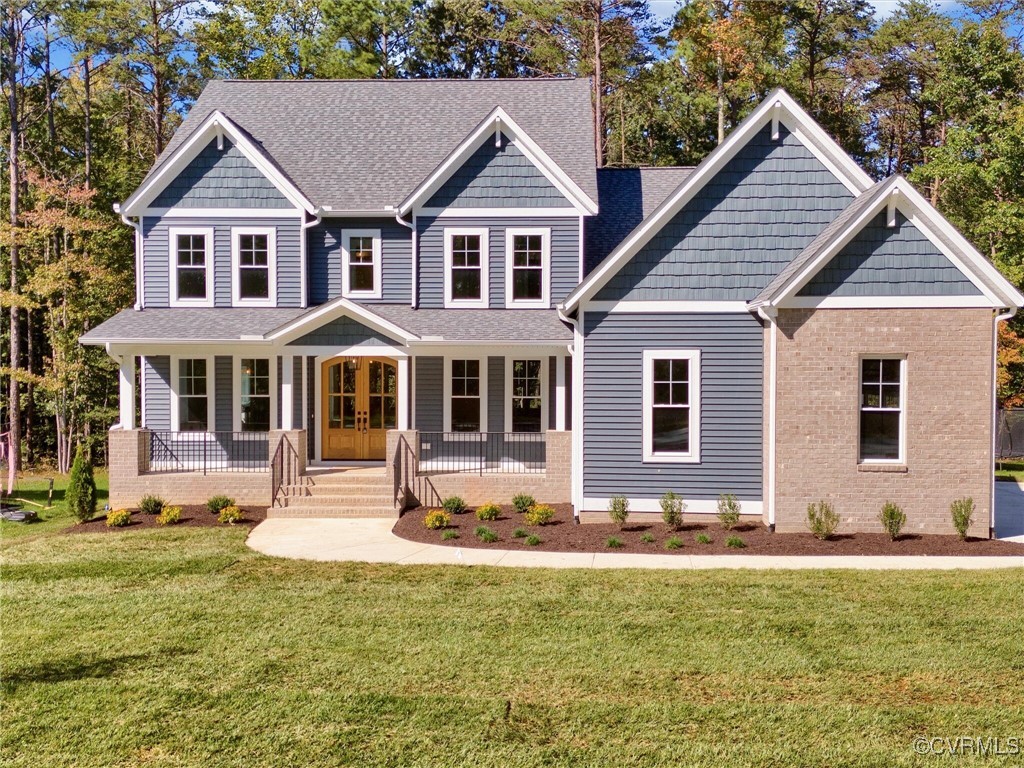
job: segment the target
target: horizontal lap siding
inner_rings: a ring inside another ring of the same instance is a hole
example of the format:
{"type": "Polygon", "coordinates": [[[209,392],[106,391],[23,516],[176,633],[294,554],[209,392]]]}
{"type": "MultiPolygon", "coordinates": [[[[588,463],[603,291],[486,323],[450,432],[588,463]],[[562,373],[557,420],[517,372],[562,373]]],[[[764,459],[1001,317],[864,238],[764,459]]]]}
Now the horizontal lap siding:
{"type": "Polygon", "coordinates": [[[622,494],[636,498],[658,498],[669,489],[690,498],[713,499],[722,493],[734,493],[742,500],[762,499],[762,425],[763,329],[750,314],[611,314],[585,313],[583,437],[584,441],[584,496],[601,497],[622,494]],[[699,464],[644,464],[642,460],[642,355],[644,349],[698,349],[701,353],[701,460],[699,464]]]}
{"type": "Polygon", "coordinates": [[[417,357],[415,361],[415,385],[414,394],[416,405],[416,423],[415,428],[422,432],[443,432],[443,357],[417,357]]]}
{"type": "Polygon", "coordinates": [[[228,432],[233,431],[234,427],[233,414],[235,401],[233,391],[233,358],[229,356],[217,356],[214,361],[215,379],[215,409],[214,413],[215,431],[228,432]]]}
{"type": "Polygon", "coordinates": [[[303,380],[303,356],[295,356],[293,360],[293,410],[292,423],[295,428],[303,429],[302,406],[303,398],[302,394],[303,380]]]}
{"type": "Polygon", "coordinates": [[[324,303],[342,296],[342,271],[341,229],[377,229],[381,230],[382,270],[382,299],[357,299],[361,303],[409,303],[411,294],[412,233],[410,229],[397,223],[394,219],[327,219],[321,224],[308,230],[309,276],[309,292],[311,305],[324,303]]]}
{"type": "Polygon", "coordinates": [[[147,356],[142,359],[142,371],[144,395],[143,411],[144,415],[144,427],[155,430],[171,430],[170,415],[171,385],[170,356],[147,356]]]}
{"type": "Polygon", "coordinates": [[[505,432],[505,357],[493,356],[487,359],[488,371],[487,370],[488,380],[487,407],[488,417],[487,428],[489,432],[505,432]]]}

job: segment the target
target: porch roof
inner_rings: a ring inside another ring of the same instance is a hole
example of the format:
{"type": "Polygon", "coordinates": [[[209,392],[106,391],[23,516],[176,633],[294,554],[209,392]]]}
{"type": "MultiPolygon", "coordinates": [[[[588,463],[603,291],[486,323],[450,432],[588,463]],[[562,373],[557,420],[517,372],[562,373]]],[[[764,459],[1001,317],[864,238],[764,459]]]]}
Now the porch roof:
{"type": "Polygon", "coordinates": [[[419,343],[442,342],[545,342],[566,343],[572,341],[572,332],[558,317],[557,310],[478,309],[413,308],[409,305],[389,304],[366,307],[371,312],[419,337],[419,343]]]}
{"type": "Polygon", "coordinates": [[[84,334],[80,339],[82,344],[133,343],[217,342],[221,341],[258,340],[274,329],[298,317],[308,310],[300,308],[226,308],[166,308],[126,309],[84,334]]]}

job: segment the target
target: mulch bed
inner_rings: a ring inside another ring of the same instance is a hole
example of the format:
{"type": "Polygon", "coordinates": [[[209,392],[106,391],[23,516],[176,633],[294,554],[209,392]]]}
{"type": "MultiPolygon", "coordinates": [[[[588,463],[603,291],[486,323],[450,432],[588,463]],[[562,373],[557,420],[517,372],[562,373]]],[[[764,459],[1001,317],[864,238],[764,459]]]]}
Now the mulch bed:
{"type": "Polygon", "coordinates": [[[808,533],[771,533],[762,524],[742,523],[731,531],[724,531],[713,517],[709,523],[686,523],[679,532],[672,532],[662,522],[628,522],[623,530],[611,523],[574,524],[571,504],[552,505],[556,513],[552,522],[544,526],[530,528],[512,506],[503,506],[500,518],[492,522],[479,522],[472,511],[453,516],[450,528],[458,532],[459,538],[446,541],[441,540],[442,531],[426,529],[422,523],[428,509],[423,507],[407,510],[392,529],[399,537],[418,542],[454,547],[492,549],[520,549],[559,552],[611,552],[696,555],[752,554],[775,555],[845,555],[1024,556],[1024,545],[1002,541],[969,538],[966,542],[953,535],[935,535],[905,534],[893,543],[885,534],[867,533],[839,534],[829,541],[820,541],[808,533]],[[475,528],[482,525],[494,530],[500,537],[495,543],[485,543],[474,535],[475,528]],[[512,535],[517,527],[541,537],[542,543],[532,547],[512,535]],[[728,548],[725,543],[727,538],[734,535],[740,537],[747,546],[742,549],[728,548]],[[665,550],[665,541],[674,536],[684,541],[681,549],[665,550]],[[712,544],[697,544],[694,537],[703,532],[712,538],[712,544]],[[605,542],[613,536],[622,542],[622,548],[610,549],[605,542]],[[649,544],[640,540],[647,533],[656,539],[649,544]]]}
{"type": "MultiPolygon", "coordinates": [[[[181,519],[175,525],[161,526],[156,523],[157,516],[144,514],[136,510],[132,511],[130,524],[122,527],[107,527],[105,516],[101,515],[85,523],[80,523],[65,529],[65,533],[93,533],[108,532],[113,533],[154,528],[172,529],[176,527],[229,527],[218,522],[218,516],[210,512],[205,505],[181,505],[181,519]]],[[[234,526],[253,527],[266,519],[266,508],[258,507],[243,507],[244,519],[234,526]]]]}

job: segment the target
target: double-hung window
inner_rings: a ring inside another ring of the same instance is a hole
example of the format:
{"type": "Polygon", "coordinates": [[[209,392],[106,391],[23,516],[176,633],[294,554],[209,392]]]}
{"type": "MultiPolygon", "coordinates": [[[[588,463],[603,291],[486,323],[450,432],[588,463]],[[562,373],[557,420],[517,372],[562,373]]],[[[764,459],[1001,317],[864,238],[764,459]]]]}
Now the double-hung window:
{"type": "Polygon", "coordinates": [[[210,373],[207,358],[178,358],[177,363],[177,427],[180,432],[204,432],[209,430],[210,422],[210,408],[211,402],[208,381],[210,373]]]}
{"type": "Polygon", "coordinates": [[[486,359],[458,359],[446,358],[444,375],[443,410],[444,431],[449,432],[485,432],[487,427],[486,412],[486,392],[487,388],[486,367],[486,359]]]}
{"type": "Polygon", "coordinates": [[[209,228],[187,228],[171,227],[168,231],[170,258],[169,282],[170,302],[171,306],[213,306],[213,230],[209,228]]]}
{"type": "Polygon", "coordinates": [[[899,463],[905,462],[905,380],[906,360],[901,358],[861,358],[861,371],[859,458],[862,463],[890,462],[899,463]]]}
{"type": "Polygon", "coordinates": [[[382,251],[380,230],[347,229],[341,231],[342,257],[342,296],[353,298],[382,298],[382,251]]]}
{"type": "Polygon", "coordinates": [[[445,307],[457,307],[488,308],[488,229],[445,228],[445,307]]]}
{"type": "Polygon", "coordinates": [[[519,359],[511,358],[506,360],[507,380],[509,387],[508,430],[515,433],[542,433],[546,428],[547,415],[544,406],[544,386],[545,382],[544,369],[546,359],[519,359]]]}
{"type": "Polygon", "coordinates": [[[642,370],[642,420],[643,460],[647,462],[667,462],[694,463],[699,461],[699,444],[700,434],[699,409],[700,353],[696,350],[647,350],[643,353],[642,370]]]}
{"type": "Polygon", "coordinates": [[[507,228],[506,233],[506,253],[505,276],[506,306],[512,308],[547,308],[549,302],[550,229],[545,228],[507,228]]]}
{"type": "Polygon", "coordinates": [[[245,228],[232,228],[233,298],[233,303],[237,305],[262,306],[274,306],[276,302],[276,234],[274,228],[245,228]]]}
{"type": "Polygon", "coordinates": [[[240,431],[253,431],[262,432],[269,431],[271,424],[271,387],[270,360],[266,358],[241,358],[240,363],[239,379],[240,399],[240,431]]]}

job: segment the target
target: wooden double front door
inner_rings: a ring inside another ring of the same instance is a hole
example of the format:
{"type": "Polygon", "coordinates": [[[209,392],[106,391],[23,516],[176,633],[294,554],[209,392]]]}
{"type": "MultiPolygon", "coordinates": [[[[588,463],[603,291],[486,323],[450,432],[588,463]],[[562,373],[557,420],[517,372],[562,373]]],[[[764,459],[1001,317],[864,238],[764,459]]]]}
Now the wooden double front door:
{"type": "Polygon", "coordinates": [[[327,460],[384,460],[386,445],[386,431],[397,427],[397,363],[390,359],[361,357],[332,359],[322,363],[322,459],[327,460]]]}

